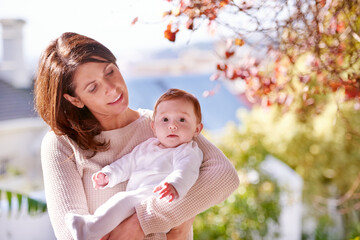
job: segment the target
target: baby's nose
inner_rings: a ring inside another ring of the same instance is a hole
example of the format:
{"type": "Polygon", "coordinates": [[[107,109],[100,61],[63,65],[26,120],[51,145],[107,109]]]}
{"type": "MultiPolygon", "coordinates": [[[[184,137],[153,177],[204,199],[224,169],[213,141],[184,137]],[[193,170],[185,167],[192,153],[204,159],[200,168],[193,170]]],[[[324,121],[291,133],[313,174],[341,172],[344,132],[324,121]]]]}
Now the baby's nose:
{"type": "Polygon", "coordinates": [[[170,124],[169,127],[170,130],[176,130],[177,128],[178,127],[174,124],[170,124]]]}

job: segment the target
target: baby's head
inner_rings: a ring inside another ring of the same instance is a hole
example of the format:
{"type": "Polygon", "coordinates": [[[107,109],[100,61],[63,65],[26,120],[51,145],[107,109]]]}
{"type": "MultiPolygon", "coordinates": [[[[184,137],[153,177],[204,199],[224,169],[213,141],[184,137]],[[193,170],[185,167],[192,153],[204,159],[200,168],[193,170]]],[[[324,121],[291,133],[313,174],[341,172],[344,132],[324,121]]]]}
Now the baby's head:
{"type": "Polygon", "coordinates": [[[178,89],[170,89],[160,97],[156,103],[154,109],[153,117],[151,122],[151,126],[156,136],[164,147],[176,147],[182,144],[190,141],[195,137],[199,135],[203,127],[201,120],[202,120],[201,109],[199,102],[195,96],[185,91],[178,89]]]}

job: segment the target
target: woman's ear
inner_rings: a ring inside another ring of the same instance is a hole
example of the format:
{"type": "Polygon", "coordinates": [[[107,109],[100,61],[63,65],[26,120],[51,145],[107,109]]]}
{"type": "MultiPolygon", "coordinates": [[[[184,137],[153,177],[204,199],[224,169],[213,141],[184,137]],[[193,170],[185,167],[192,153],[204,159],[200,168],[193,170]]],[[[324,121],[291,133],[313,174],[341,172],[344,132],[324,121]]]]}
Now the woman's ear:
{"type": "Polygon", "coordinates": [[[197,137],[201,132],[203,128],[203,124],[202,123],[198,123],[200,124],[197,124],[195,131],[194,137],[197,137]]]}
{"type": "Polygon", "coordinates": [[[69,94],[65,94],[63,95],[65,99],[75,106],[79,108],[83,108],[84,107],[84,103],[79,99],[76,97],[70,96],[69,94]]]}

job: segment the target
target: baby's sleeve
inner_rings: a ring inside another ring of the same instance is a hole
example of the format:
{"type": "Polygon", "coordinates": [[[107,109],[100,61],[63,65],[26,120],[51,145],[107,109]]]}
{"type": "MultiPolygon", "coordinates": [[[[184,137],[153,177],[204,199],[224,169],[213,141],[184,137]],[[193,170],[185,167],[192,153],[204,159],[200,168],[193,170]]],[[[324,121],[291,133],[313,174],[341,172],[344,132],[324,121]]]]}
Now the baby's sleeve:
{"type": "Polygon", "coordinates": [[[108,188],[113,187],[118,184],[118,183],[123,182],[129,179],[133,168],[135,167],[135,161],[133,160],[136,154],[136,147],[133,151],[127,154],[110,164],[106,166],[101,170],[99,171],[107,175],[109,179],[109,183],[103,188],[108,188]]]}
{"type": "Polygon", "coordinates": [[[177,191],[179,195],[179,199],[183,198],[196,181],[199,175],[199,169],[201,165],[203,158],[203,154],[196,142],[189,142],[191,143],[184,144],[180,146],[174,151],[173,156],[173,172],[162,182],[167,182],[173,185],[177,191]]]}

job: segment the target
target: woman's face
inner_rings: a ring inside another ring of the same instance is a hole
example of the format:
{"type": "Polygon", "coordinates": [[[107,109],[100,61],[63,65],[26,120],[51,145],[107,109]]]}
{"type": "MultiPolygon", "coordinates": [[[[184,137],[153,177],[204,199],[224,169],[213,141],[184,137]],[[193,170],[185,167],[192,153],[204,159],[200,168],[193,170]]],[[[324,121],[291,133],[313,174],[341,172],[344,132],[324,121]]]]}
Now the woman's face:
{"type": "Polygon", "coordinates": [[[88,62],[79,66],[75,72],[73,79],[75,86],[75,98],[65,94],[64,97],[76,106],[80,108],[85,105],[101,123],[106,120],[124,112],[128,107],[129,102],[128,99],[128,91],[124,80],[119,70],[115,64],[111,63],[88,62]]]}

